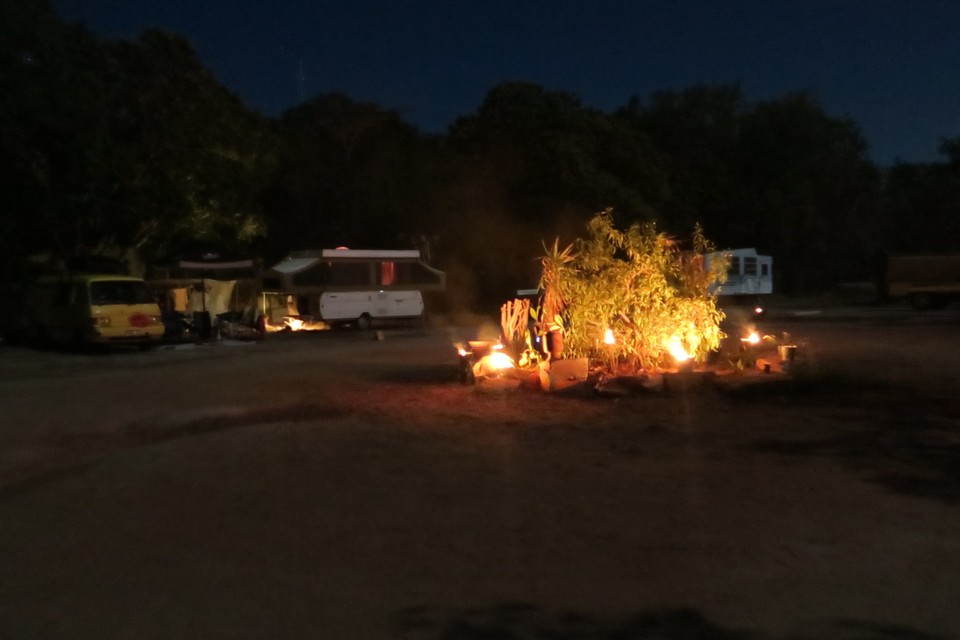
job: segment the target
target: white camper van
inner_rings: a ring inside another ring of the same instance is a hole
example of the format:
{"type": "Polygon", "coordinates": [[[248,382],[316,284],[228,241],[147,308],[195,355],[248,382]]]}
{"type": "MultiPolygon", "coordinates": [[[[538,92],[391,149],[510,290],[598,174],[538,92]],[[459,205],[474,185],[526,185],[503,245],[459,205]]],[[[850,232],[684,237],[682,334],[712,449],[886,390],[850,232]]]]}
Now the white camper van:
{"type": "Polygon", "coordinates": [[[290,314],[290,306],[272,307],[267,303],[269,294],[292,300],[299,314],[333,325],[353,323],[360,328],[367,328],[377,321],[422,318],[424,311],[424,293],[445,290],[445,273],[425,265],[418,250],[356,250],[340,248],[317,251],[295,252],[266,272],[263,279],[263,314],[271,324],[283,324],[283,317],[290,314]]]}

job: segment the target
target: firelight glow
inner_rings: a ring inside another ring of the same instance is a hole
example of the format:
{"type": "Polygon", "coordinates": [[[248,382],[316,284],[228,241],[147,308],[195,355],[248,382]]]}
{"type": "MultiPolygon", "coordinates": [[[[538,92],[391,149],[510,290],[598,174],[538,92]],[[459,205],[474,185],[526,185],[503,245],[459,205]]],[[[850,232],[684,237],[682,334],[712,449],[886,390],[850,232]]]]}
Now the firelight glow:
{"type": "Polygon", "coordinates": [[[499,376],[502,371],[514,368],[514,364],[509,355],[501,351],[493,351],[476,362],[473,367],[473,374],[478,379],[499,376]]]}
{"type": "Polygon", "coordinates": [[[741,341],[747,343],[752,344],[756,344],[760,343],[761,339],[759,334],[755,331],[751,331],[749,335],[745,338],[741,338],[741,341]]]}
{"type": "Polygon", "coordinates": [[[611,345],[615,344],[615,340],[614,335],[612,329],[607,328],[605,332],[604,337],[604,344],[611,345]]]}
{"type": "Polygon", "coordinates": [[[274,333],[286,330],[293,331],[316,331],[329,329],[329,326],[324,322],[292,316],[285,316],[283,319],[283,324],[271,324],[268,319],[264,318],[264,328],[269,333],[274,333]]]}
{"type": "Polygon", "coordinates": [[[686,351],[678,337],[673,337],[667,342],[666,346],[667,350],[677,363],[683,363],[690,359],[690,354],[686,351]]]}

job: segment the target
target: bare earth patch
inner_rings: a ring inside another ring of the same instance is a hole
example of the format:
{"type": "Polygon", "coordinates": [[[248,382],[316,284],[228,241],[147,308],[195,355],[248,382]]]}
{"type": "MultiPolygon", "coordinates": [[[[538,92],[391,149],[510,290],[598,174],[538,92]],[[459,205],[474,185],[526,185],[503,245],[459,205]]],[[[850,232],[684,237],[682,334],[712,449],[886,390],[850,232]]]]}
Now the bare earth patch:
{"type": "Polygon", "coordinates": [[[956,596],[960,591],[960,406],[956,393],[956,324],[819,323],[770,327],[789,332],[806,347],[806,370],[790,376],[747,373],[719,377],[714,384],[614,398],[491,391],[458,383],[453,343],[463,330],[394,331],[379,342],[355,333],[281,337],[258,345],[96,356],[6,350],[1,354],[0,513],[0,638],[318,637],[323,638],[751,638],[946,638],[960,635],[956,596]]]}

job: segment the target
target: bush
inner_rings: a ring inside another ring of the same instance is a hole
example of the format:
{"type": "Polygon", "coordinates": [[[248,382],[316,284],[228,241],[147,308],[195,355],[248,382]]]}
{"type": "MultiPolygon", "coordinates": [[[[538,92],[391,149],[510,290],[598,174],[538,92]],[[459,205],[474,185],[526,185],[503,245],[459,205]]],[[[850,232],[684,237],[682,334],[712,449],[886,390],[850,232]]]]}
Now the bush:
{"type": "Polygon", "coordinates": [[[565,331],[565,348],[569,355],[632,362],[636,369],[654,369],[673,365],[672,352],[680,348],[699,363],[705,361],[709,353],[717,349],[724,335],[719,326],[724,316],[710,290],[711,283],[725,280],[726,264],[716,260],[707,271],[703,255],[713,248],[698,226],[693,232],[693,251],[681,251],[676,242],[657,230],[654,223],[635,224],[624,230],[615,228],[610,209],[595,215],[588,224],[586,237],[563,249],[556,244],[542,257],[543,271],[540,285],[545,297],[540,318],[550,323],[560,317],[565,331]],[[612,345],[603,342],[609,330],[614,340],[612,345]]]}

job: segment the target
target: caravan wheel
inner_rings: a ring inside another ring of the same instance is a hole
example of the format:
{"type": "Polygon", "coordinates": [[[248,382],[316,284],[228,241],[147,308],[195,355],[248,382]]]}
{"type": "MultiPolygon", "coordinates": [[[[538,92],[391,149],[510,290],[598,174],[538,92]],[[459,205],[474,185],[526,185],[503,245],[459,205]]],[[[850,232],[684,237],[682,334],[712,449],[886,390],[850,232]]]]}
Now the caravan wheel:
{"type": "Polygon", "coordinates": [[[372,325],[372,319],[370,315],[364,312],[357,320],[356,325],[358,329],[363,330],[369,330],[372,325]]]}

